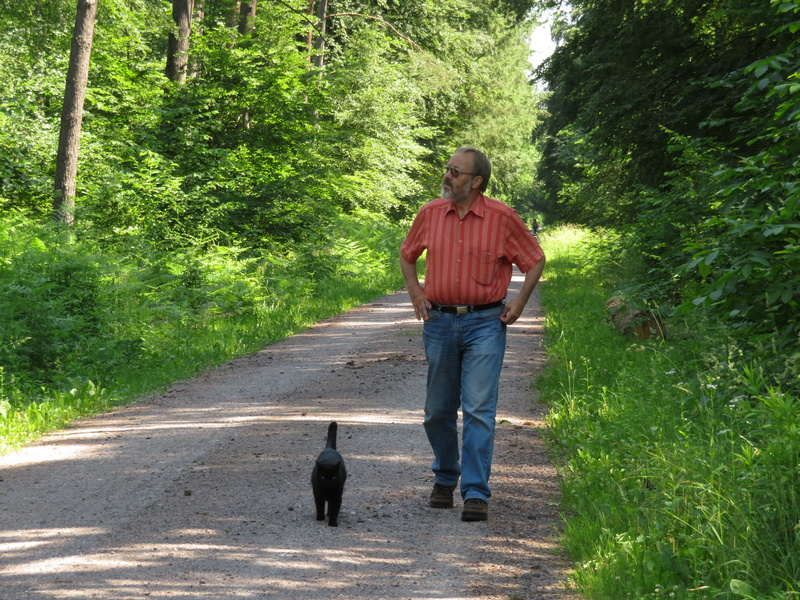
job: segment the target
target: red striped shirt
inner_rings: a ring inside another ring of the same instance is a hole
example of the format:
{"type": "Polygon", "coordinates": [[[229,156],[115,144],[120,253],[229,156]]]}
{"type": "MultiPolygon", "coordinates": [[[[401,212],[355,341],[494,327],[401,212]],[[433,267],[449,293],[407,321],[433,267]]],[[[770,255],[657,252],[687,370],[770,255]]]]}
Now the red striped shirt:
{"type": "Polygon", "coordinates": [[[517,265],[522,272],[526,272],[544,256],[543,251],[515,210],[495,199],[480,195],[462,220],[452,201],[440,198],[427,203],[419,212],[401,247],[402,256],[409,262],[415,263],[423,251],[427,250],[426,259],[425,295],[427,300],[444,305],[473,305],[490,303],[505,298],[512,274],[512,264],[517,265]]]}

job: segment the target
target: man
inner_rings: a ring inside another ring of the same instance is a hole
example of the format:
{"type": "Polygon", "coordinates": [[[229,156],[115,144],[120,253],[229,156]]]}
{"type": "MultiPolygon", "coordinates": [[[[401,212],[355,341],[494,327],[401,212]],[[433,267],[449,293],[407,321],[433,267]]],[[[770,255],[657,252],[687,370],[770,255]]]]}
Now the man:
{"type": "Polygon", "coordinates": [[[423,334],[428,370],[424,425],[433,453],[434,486],[429,503],[434,508],[453,508],[453,493],[461,477],[462,521],[484,521],[488,517],[489,481],[494,445],[495,420],[499,381],[506,341],[506,327],[518,319],[543,271],[545,259],[540,246],[516,212],[505,204],[484,195],[491,173],[491,164],[485,155],[475,148],[463,147],[457,150],[446,166],[441,198],[431,201],[421,209],[401,247],[400,264],[417,319],[424,319],[423,334]],[[503,303],[511,278],[513,263],[526,274],[521,292],[507,303],[503,303]],[[427,249],[425,286],[420,285],[416,270],[416,261],[427,249]],[[459,406],[463,414],[462,448],[459,456],[457,421],[459,406]]]}

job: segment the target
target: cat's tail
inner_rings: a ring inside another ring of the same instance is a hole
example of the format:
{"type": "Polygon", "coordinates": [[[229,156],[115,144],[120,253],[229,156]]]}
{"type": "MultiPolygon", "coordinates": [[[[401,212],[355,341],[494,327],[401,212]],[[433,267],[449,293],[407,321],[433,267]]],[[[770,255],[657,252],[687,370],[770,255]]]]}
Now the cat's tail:
{"type": "Polygon", "coordinates": [[[328,425],[327,443],[326,448],[332,449],[336,450],[337,432],[338,424],[334,421],[328,425]]]}

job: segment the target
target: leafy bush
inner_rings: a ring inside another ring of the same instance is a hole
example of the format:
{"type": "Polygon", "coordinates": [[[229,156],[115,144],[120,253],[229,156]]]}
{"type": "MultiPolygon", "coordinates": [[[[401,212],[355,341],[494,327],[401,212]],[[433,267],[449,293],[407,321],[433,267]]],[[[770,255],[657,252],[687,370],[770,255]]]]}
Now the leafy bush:
{"type": "MultiPolygon", "coordinates": [[[[716,174],[722,210],[708,219],[707,229],[716,232],[715,240],[701,239],[689,245],[695,256],[683,269],[697,272],[706,282],[704,294],[694,299],[695,304],[708,303],[723,315],[747,325],[750,334],[778,334],[781,352],[797,343],[800,326],[797,316],[800,308],[800,208],[800,163],[797,158],[800,153],[800,81],[797,70],[800,60],[800,43],[794,42],[784,53],[754,62],[746,71],[753,80],[751,88],[736,108],[744,115],[754,115],[739,142],[753,152],[725,164],[716,174]]],[[[774,3],[780,13],[800,13],[800,3],[774,3]]],[[[785,23],[778,31],[800,31],[800,19],[785,23]]]]}
{"type": "Polygon", "coordinates": [[[542,70],[553,92],[545,102],[550,112],[539,174],[551,207],[572,222],[617,229],[619,263],[635,262],[636,268],[620,286],[667,311],[707,315],[725,323],[743,351],[757,356],[769,383],[789,393],[800,393],[800,294],[800,157],[799,2],[778,0],[756,3],[726,0],[711,4],[697,0],[655,3],[600,3],[579,1],[572,3],[572,22],[559,24],[562,42],[542,70]]]}
{"type": "Polygon", "coordinates": [[[15,445],[35,434],[64,423],[79,415],[95,411],[246,353],[287,336],[310,323],[393,290],[402,284],[395,260],[402,230],[380,215],[363,213],[330,221],[327,236],[302,246],[263,250],[205,245],[174,248],[171,239],[164,246],[128,230],[111,244],[104,238],[103,245],[47,224],[39,224],[20,216],[0,221],[0,340],[0,450],[15,445]]]}

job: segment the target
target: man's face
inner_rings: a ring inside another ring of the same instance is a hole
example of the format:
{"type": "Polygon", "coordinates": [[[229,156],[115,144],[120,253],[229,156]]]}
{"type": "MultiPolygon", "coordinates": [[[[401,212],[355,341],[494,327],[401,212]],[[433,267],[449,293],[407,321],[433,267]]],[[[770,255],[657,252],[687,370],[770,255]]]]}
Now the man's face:
{"type": "Polygon", "coordinates": [[[458,153],[453,155],[447,165],[447,169],[443,178],[442,191],[442,198],[451,200],[456,203],[463,201],[468,197],[472,189],[472,185],[475,176],[472,173],[473,161],[473,157],[471,153],[458,153]],[[458,172],[458,176],[455,176],[454,172],[458,172]]]}

